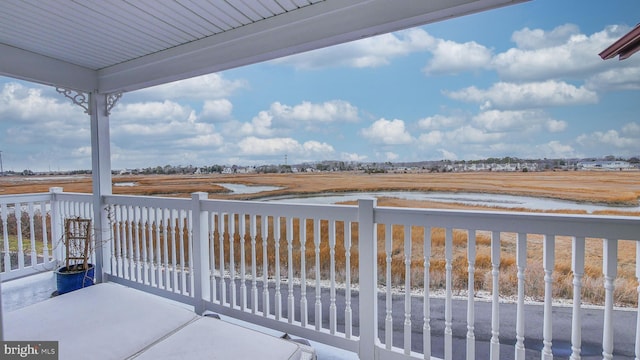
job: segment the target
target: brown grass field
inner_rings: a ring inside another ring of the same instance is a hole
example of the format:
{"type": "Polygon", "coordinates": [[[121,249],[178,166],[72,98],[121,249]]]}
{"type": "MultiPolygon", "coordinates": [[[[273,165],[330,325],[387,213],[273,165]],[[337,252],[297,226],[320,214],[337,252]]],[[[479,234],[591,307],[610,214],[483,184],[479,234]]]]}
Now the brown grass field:
{"type": "MultiPolygon", "coordinates": [[[[210,198],[229,199],[250,199],[258,194],[232,195],[217,183],[236,183],[248,185],[270,185],[284,188],[268,194],[308,194],[326,192],[401,190],[471,192],[535,196],[623,206],[637,204],[640,197],[640,172],[608,172],[604,172],[454,173],[388,174],[339,173],[214,175],[190,176],[179,175],[167,176],[114,176],[113,183],[135,182],[137,186],[113,186],[114,194],[187,197],[194,191],[207,191],[210,198]]],[[[54,186],[63,187],[66,192],[91,192],[91,178],[87,177],[61,179],[0,177],[0,195],[23,193],[44,192],[54,186]]],[[[619,275],[616,281],[615,299],[619,306],[637,306],[637,281],[635,277],[635,242],[621,241],[619,245],[619,275]]],[[[600,239],[588,239],[585,275],[583,282],[583,295],[586,302],[600,305],[604,298],[602,270],[602,247],[600,239]]],[[[554,297],[572,299],[571,238],[556,238],[556,262],[554,274],[554,297]]],[[[539,300],[543,297],[542,236],[528,235],[527,296],[539,300]]],[[[515,233],[502,235],[502,249],[500,269],[500,291],[503,296],[516,295],[515,233]]],[[[474,288],[490,292],[491,282],[490,234],[478,232],[477,238],[476,274],[474,288]]],[[[454,239],[453,280],[455,290],[464,291],[467,287],[467,233],[455,230],[454,239]]],[[[430,274],[432,288],[442,288],[444,284],[444,229],[432,229],[433,251],[430,274]]],[[[503,211],[507,209],[382,198],[377,201],[380,206],[396,206],[400,207],[499,210],[503,211]]],[[[402,239],[404,228],[393,228],[394,243],[392,269],[394,285],[402,285],[404,276],[403,245],[397,239],[402,239]]],[[[422,287],[422,235],[418,229],[412,236],[412,284],[422,287]]],[[[384,228],[379,228],[380,249],[379,260],[379,280],[384,281],[385,268],[384,241],[384,228]]],[[[343,237],[337,234],[336,268],[344,268],[345,260],[343,237]]],[[[357,278],[357,226],[353,230],[354,246],[351,256],[352,273],[357,278]]],[[[306,255],[310,260],[315,256],[313,244],[307,238],[306,255]]],[[[281,266],[287,266],[286,243],[281,243],[281,266]]],[[[608,211],[607,215],[640,216],[640,212],[628,212],[608,211]]],[[[330,250],[323,238],[320,258],[327,259],[330,250]]],[[[300,259],[299,250],[293,258],[294,268],[299,269],[300,259]]],[[[308,234],[312,234],[312,223],[307,223],[308,234]]],[[[338,282],[343,278],[343,272],[338,271],[338,282]]],[[[298,251],[301,239],[294,239],[298,251]]],[[[270,233],[268,242],[275,241],[270,233]]],[[[307,261],[307,266],[311,267],[313,261],[307,261]]],[[[270,262],[276,262],[270,253],[270,262]]],[[[530,211],[526,209],[515,209],[519,211],[530,211]]],[[[324,274],[330,270],[322,268],[324,274]]]]}

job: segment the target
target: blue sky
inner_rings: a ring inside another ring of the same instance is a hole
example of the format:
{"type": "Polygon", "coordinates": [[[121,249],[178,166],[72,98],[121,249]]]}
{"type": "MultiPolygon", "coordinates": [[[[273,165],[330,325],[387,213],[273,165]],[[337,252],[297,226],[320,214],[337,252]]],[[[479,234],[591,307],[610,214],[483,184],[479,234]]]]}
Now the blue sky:
{"type": "MultiPolygon", "coordinates": [[[[640,3],[636,0],[595,1],[561,0],[538,0],[241,68],[125,94],[111,114],[112,167],[116,169],[171,165],[247,165],[282,164],[286,154],[289,164],[327,160],[377,162],[435,160],[472,160],[490,157],[559,158],[618,156],[640,156],[640,53],[624,61],[600,59],[597,54],[640,22],[640,3]]],[[[5,171],[87,169],[91,168],[89,120],[81,108],[74,106],[52,88],[0,76],[0,146],[5,171]]]]}

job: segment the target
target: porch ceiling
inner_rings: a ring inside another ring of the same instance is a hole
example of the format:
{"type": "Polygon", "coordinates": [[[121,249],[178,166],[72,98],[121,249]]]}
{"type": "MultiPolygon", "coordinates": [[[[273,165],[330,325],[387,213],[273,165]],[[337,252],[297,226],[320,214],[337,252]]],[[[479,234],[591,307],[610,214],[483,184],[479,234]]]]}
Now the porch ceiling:
{"type": "Polygon", "coordinates": [[[129,91],[254,63],[463,15],[520,2],[525,0],[255,0],[48,0],[2,0],[0,4],[0,75],[79,90],[106,93],[129,91]]]}

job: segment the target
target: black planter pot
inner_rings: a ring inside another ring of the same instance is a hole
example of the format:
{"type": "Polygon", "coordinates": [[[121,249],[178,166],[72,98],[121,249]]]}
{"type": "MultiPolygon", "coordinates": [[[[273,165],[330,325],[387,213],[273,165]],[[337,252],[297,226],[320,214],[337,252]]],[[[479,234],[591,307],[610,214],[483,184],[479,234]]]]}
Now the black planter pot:
{"type": "Polygon", "coordinates": [[[59,295],[93,285],[94,283],[95,268],[93,264],[89,264],[89,268],[85,270],[83,269],[76,270],[63,267],[55,271],[56,275],[57,293],[59,295]]]}

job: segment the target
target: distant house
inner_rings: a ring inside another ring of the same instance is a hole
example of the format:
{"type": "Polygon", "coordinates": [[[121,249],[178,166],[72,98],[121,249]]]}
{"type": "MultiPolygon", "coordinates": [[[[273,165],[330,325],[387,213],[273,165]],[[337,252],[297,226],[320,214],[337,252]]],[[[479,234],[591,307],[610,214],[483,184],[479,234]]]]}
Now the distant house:
{"type": "Polygon", "coordinates": [[[597,161],[585,161],[577,163],[577,168],[583,170],[625,170],[633,168],[631,164],[627,161],[601,161],[595,160],[597,161]]]}

